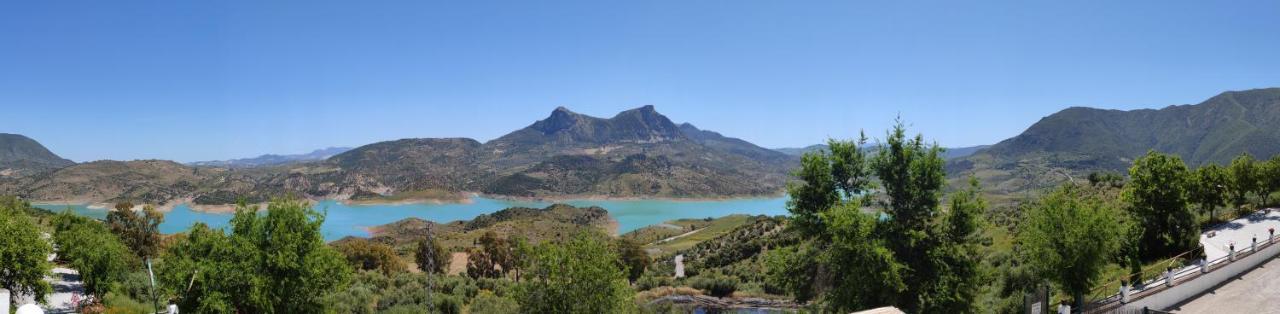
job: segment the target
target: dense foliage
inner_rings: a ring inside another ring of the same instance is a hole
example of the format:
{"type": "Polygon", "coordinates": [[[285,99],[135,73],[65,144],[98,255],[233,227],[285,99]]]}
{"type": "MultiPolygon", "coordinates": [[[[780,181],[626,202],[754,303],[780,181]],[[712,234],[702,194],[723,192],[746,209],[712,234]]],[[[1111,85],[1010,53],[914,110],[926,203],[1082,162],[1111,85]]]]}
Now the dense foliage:
{"type": "Polygon", "coordinates": [[[1130,181],[1124,192],[1124,197],[1129,203],[1129,209],[1142,230],[1139,253],[1144,260],[1152,260],[1179,254],[1197,247],[1199,230],[1194,213],[1188,208],[1189,200],[1190,172],[1179,157],[1159,153],[1153,151],[1136,160],[1130,170],[1130,181]]]}
{"type": "Polygon", "coordinates": [[[399,272],[405,271],[407,267],[403,261],[397,256],[393,248],[385,244],[375,242],[364,239],[355,238],[351,239],[345,239],[338,243],[336,243],[332,246],[345,256],[349,265],[356,270],[370,270],[379,271],[388,275],[399,272]]]}
{"type": "Polygon", "coordinates": [[[449,253],[443,249],[435,237],[428,237],[417,242],[414,252],[414,260],[420,270],[424,272],[440,274],[445,272],[449,265],[450,260],[449,253]]]}
{"type": "Polygon", "coordinates": [[[942,210],[941,199],[945,182],[940,147],[925,144],[921,135],[908,139],[900,122],[888,134],[886,141],[870,157],[862,148],[865,138],[857,142],[830,141],[830,150],[806,154],[796,175],[801,181],[787,188],[791,198],[787,206],[794,216],[791,226],[809,238],[799,245],[775,250],[767,257],[770,284],[788,292],[801,301],[813,298],[829,311],[844,312],[891,304],[909,312],[972,312],[981,274],[978,235],[984,205],[975,186],[956,195],[949,210],[942,210]],[[873,189],[871,174],[879,181],[880,189],[873,189]],[[869,207],[883,215],[866,212],[869,207]]]}
{"type": "Polygon", "coordinates": [[[88,293],[100,297],[111,291],[118,283],[122,282],[130,271],[139,268],[140,262],[128,247],[107,228],[102,222],[78,216],[69,212],[63,212],[54,219],[55,230],[54,239],[58,249],[59,258],[68,262],[69,266],[78,271],[88,293]]]}
{"type": "Polygon", "coordinates": [[[1050,280],[1077,299],[1094,287],[1104,268],[1118,252],[1121,244],[1122,226],[1119,211],[1103,200],[1081,192],[1074,186],[1066,185],[1041,199],[1031,208],[1020,228],[1017,238],[1028,264],[1036,276],[1050,280]]]}
{"type": "Polygon", "coordinates": [[[46,259],[53,250],[49,243],[43,239],[35,223],[26,213],[29,204],[14,197],[0,197],[0,247],[0,288],[11,290],[13,297],[20,294],[34,295],[38,301],[44,301],[47,294],[51,292],[51,287],[43,278],[50,273],[52,265],[46,259]]]}
{"type": "Polygon", "coordinates": [[[579,233],[564,244],[548,243],[540,244],[525,279],[517,288],[516,299],[524,312],[537,313],[616,313],[633,311],[632,292],[616,253],[602,235],[584,231],[579,233]]]}
{"type": "Polygon", "coordinates": [[[156,256],[161,237],[158,226],[164,221],[164,216],[151,205],[147,205],[139,212],[133,211],[134,203],[123,202],[116,204],[115,210],[108,213],[106,221],[112,233],[116,234],[126,246],[140,258],[152,257],[156,256]]]}
{"type": "Polygon", "coordinates": [[[323,296],[344,286],[349,280],[351,270],[341,254],[325,244],[319,230],[324,218],[323,214],[315,211],[307,204],[300,200],[283,199],[272,201],[267,207],[265,215],[258,214],[257,208],[241,204],[230,224],[231,234],[197,223],[187,236],[169,247],[157,272],[162,286],[177,299],[177,303],[186,311],[203,312],[298,313],[321,312],[326,305],[322,300],[323,296]]]}
{"type": "Polygon", "coordinates": [[[652,261],[648,254],[639,243],[629,239],[624,238],[620,238],[614,241],[617,249],[621,264],[625,266],[628,280],[632,282],[636,281],[645,271],[648,266],[652,261]]]}

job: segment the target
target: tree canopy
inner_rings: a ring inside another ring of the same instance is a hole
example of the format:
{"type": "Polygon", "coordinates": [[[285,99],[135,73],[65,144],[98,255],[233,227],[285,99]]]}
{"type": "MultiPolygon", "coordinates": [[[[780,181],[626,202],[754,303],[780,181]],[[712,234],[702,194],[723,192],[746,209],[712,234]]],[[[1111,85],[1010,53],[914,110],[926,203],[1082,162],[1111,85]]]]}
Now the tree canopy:
{"type": "Polygon", "coordinates": [[[952,197],[950,208],[942,209],[941,202],[945,181],[940,147],[924,143],[923,136],[907,137],[904,126],[899,122],[872,156],[864,151],[865,137],[856,141],[829,141],[831,152],[821,151],[805,154],[795,176],[801,180],[789,186],[788,210],[793,214],[792,227],[807,237],[800,245],[775,249],[765,257],[769,282],[804,301],[814,297],[827,311],[842,312],[892,304],[908,312],[972,312],[981,274],[981,254],[978,239],[985,202],[981,200],[976,184],[952,197]],[[878,182],[880,189],[874,189],[871,182],[878,182]]]}
{"type": "Polygon", "coordinates": [[[44,302],[46,295],[51,292],[51,287],[43,278],[50,273],[52,265],[47,258],[54,250],[42,237],[35,223],[25,212],[30,205],[14,197],[0,197],[0,236],[0,262],[0,287],[10,290],[13,296],[22,295],[34,295],[38,301],[44,302]]]}
{"type": "Polygon", "coordinates": [[[108,213],[106,221],[112,233],[116,234],[129,249],[140,258],[152,257],[156,255],[160,241],[159,225],[163,223],[164,215],[156,210],[152,205],[145,205],[142,210],[137,212],[133,211],[134,204],[127,202],[117,203],[114,210],[108,213]]]}
{"type": "Polygon", "coordinates": [[[1027,263],[1035,274],[1053,282],[1074,297],[1079,298],[1089,291],[1100,277],[1104,268],[1120,248],[1123,228],[1118,211],[1103,200],[1082,193],[1075,186],[1065,185],[1039,200],[1031,207],[1019,229],[1016,239],[1027,263]]]}
{"type": "Polygon", "coordinates": [[[604,235],[582,231],[563,244],[546,242],[539,245],[525,279],[517,288],[516,298],[522,311],[532,313],[622,313],[634,311],[633,294],[616,253],[610,246],[604,235]]]}
{"type": "Polygon", "coordinates": [[[1145,261],[1171,256],[1197,248],[1199,229],[1194,215],[1188,207],[1188,180],[1190,172],[1179,157],[1151,151],[1144,156],[1136,160],[1130,170],[1130,183],[1125,186],[1124,198],[1129,204],[1129,209],[1142,231],[1139,252],[1145,261]]]}
{"type": "Polygon", "coordinates": [[[256,206],[241,204],[230,223],[230,235],[198,223],[193,226],[189,235],[170,246],[157,273],[165,289],[176,297],[181,308],[197,312],[304,313],[324,312],[322,296],[342,288],[350,279],[352,271],[341,254],[324,243],[319,227],[324,222],[324,214],[316,211],[303,201],[291,199],[279,199],[270,202],[264,215],[258,213],[256,206]]]}

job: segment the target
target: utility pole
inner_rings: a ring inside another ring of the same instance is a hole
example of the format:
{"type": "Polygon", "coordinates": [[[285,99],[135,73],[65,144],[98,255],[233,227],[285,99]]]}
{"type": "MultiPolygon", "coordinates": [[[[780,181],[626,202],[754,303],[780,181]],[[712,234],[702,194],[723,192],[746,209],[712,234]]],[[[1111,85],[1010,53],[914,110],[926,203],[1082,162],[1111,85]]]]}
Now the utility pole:
{"type": "MultiPolygon", "coordinates": [[[[430,254],[425,254],[426,259],[428,265],[424,271],[426,278],[427,287],[426,292],[427,313],[431,313],[433,306],[431,302],[432,278],[431,279],[432,272],[436,263],[435,256],[438,252],[434,252],[435,247],[431,245],[430,241],[432,236],[431,230],[432,228],[432,222],[427,222],[427,238],[422,246],[425,250],[431,250],[430,254]]],[[[419,255],[427,252],[418,252],[419,255]]]]}
{"type": "Polygon", "coordinates": [[[151,289],[151,295],[153,299],[153,305],[157,313],[160,312],[159,302],[156,293],[154,275],[152,269],[152,265],[149,256],[146,260],[147,268],[150,281],[151,289]]]}

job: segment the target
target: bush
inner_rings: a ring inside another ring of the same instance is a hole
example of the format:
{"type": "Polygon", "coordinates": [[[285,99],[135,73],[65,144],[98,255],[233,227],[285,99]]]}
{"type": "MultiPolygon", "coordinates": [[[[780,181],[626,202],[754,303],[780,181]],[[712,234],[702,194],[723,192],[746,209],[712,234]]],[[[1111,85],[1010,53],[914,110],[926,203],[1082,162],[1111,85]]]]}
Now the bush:
{"type": "Polygon", "coordinates": [[[131,298],[125,294],[114,292],[108,292],[103,298],[104,313],[121,314],[137,314],[154,313],[153,305],[131,298]]]}
{"type": "Polygon", "coordinates": [[[645,291],[664,286],[671,286],[673,282],[672,278],[668,276],[659,276],[647,275],[640,278],[636,281],[635,286],[637,291],[645,291]]]}
{"type": "Polygon", "coordinates": [[[514,299],[498,296],[489,290],[485,290],[480,292],[472,302],[470,308],[470,313],[485,314],[496,314],[519,313],[519,305],[514,299]]]}
{"type": "Polygon", "coordinates": [[[731,295],[737,290],[738,280],[732,277],[716,274],[705,274],[691,280],[692,287],[703,291],[712,296],[719,297],[726,297],[731,295]]]}

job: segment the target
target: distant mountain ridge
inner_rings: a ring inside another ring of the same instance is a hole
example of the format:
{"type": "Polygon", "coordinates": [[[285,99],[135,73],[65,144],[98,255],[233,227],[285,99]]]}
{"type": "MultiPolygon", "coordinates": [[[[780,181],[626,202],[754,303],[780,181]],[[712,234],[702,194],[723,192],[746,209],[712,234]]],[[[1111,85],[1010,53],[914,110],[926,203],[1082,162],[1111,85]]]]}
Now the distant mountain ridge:
{"type": "Polygon", "coordinates": [[[797,158],[710,131],[701,130],[690,124],[676,124],[650,106],[625,111],[607,119],[578,114],[562,107],[555,110],[547,118],[485,143],[465,138],[405,139],[375,143],[340,152],[324,160],[302,161],[332,152],[323,150],[301,156],[275,156],[184,165],[168,161],[100,161],[51,169],[27,178],[0,181],[0,193],[17,194],[38,201],[89,203],[128,201],[162,204],[189,202],[199,205],[230,204],[242,199],[253,203],[288,194],[312,198],[412,200],[416,197],[466,198],[464,192],[478,192],[504,197],[558,198],[581,197],[645,197],[710,198],[773,195],[781,194],[791,168],[799,164],[797,158]]]}
{"type": "Polygon", "coordinates": [[[35,174],[74,165],[73,161],[65,159],[53,153],[36,141],[25,136],[16,134],[0,133],[0,177],[15,177],[35,174]]]}
{"type": "Polygon", "coordinates": [[[954,176],[975,174],[1001,189],[1012,190],[1051,185],[1071,175],[1082,175],[1092,171],[1125,171],[1134,159],[1150,150],[1176,154],[1192,166],[1208,163],[1224,164],[1243,152],[1263,159],[1280,153],[1280,103],[1280,88],[1224,92],[1198,104],[1170,106],[1160,109],[1145,109],[1124,111],[1077,107],[1068,108],[1041,119],[1021,134],[979,151],[968,157],[950,161],[947,169],[954,176]]]}
{"type": "Polygon", "coordinates": [[[330,148],[319,149],[303,154],[292,154],[286,155],[266,154],[251,158],[232,159],[228,160],[202,161],[188,163],[188,165],[194,166],[217,167],[242,168],[269,166],[275,166],[300,162],[323,160],[338,154],[351,150],[349,147],[328,147],[330,148]]]}

